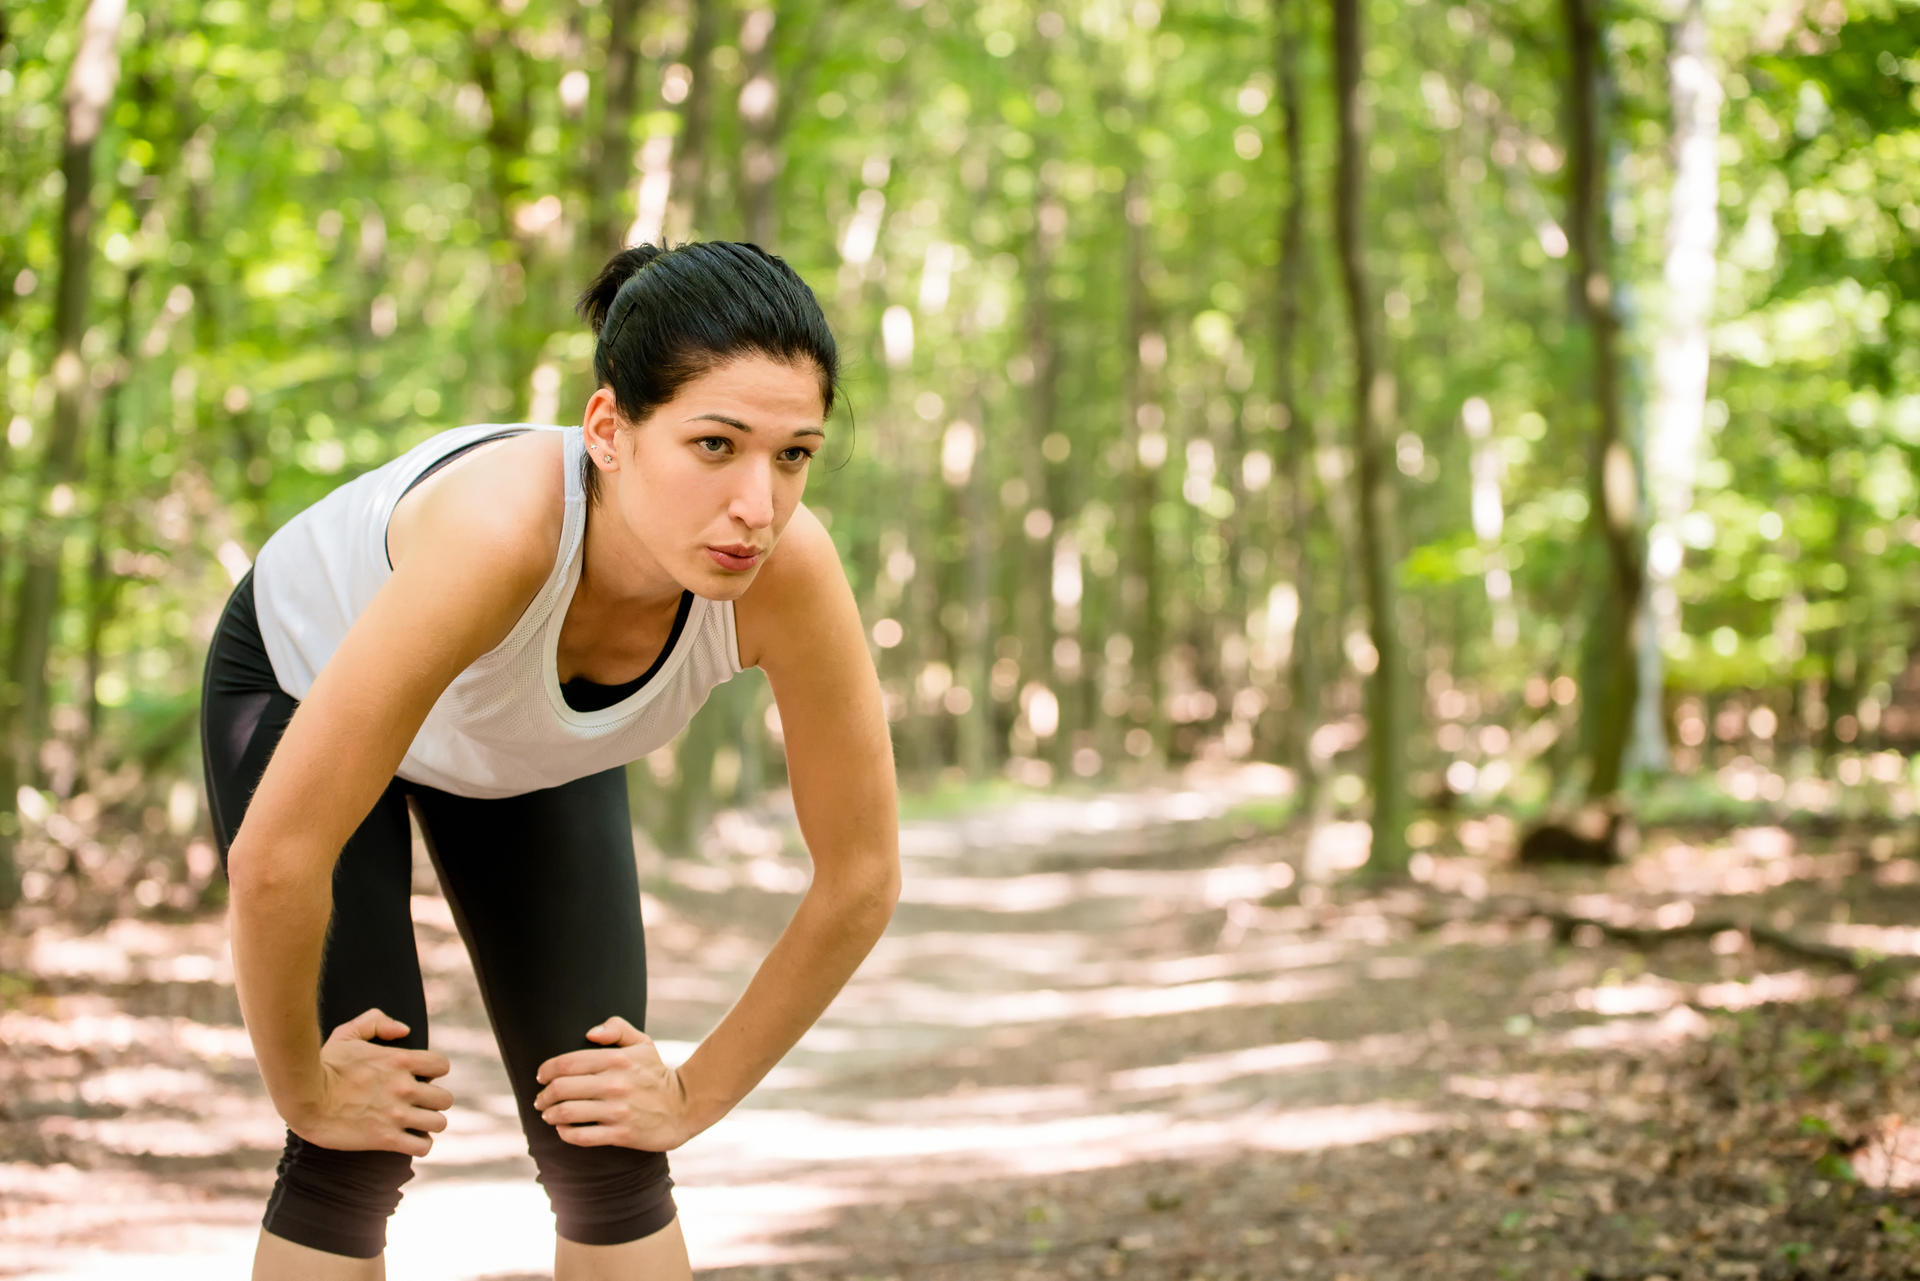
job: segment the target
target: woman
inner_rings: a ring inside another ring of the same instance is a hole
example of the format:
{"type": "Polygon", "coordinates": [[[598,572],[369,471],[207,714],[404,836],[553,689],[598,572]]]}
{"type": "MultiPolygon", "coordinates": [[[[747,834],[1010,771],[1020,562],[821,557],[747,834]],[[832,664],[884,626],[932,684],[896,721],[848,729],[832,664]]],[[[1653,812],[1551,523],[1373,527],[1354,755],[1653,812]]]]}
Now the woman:
{"type": "Polygon", "coordinates": [[[470,952],[557,1224],[556,1279],[690,1277],[663,1155],[727,1114],[811,1025],[878,939],[899,892],[895,779],[876,678],[846,579],[825,529],[799,502],[836,393],[837,351],[812,293],[782,260],[747,244],[706,243],[620,252],[580,299],[596,334],[596,390],[577,428],[472,426],[444,432],[331,493],[272,535],[228,604],[209,655],[201,723],[208,793],[230,886],[236,988],[266,1087],[289,1132],[256,1254],[255,1278],[379,1278],[386,1223],[412,1167],[447,1123],[446,1058],[432,1051],[408,908],[410,803],[470,952]],[[738,1002],[682,1065],[666,1065],[645,1035],[644,949],[623,766],[677,734],[713,686],[750,665],[764,669],[780,710],[796,813],[815,866],[811,888],[738,1002]]]}

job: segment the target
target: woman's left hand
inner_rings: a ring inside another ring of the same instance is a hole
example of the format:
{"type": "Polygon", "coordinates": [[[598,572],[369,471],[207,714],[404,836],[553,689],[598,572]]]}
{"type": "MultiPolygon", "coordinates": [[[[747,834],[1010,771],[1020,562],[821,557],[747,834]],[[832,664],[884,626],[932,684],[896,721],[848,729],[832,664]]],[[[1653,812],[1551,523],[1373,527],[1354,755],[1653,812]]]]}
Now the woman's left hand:
{"type": "Polygon", "coordinates": [[[689,1123],[686,1092],[675,1069],[665,1064],[651,1039],[617,1015],[588,1031],[587,1038],[608,1047],[574,1051],[546,1060],[536,1074],[543,1087],[533,1102],[564,1141],[580,1146],[618,1146],[647,1151],[668,1151],[685,1142],[698,1129],[689,1123]]]}

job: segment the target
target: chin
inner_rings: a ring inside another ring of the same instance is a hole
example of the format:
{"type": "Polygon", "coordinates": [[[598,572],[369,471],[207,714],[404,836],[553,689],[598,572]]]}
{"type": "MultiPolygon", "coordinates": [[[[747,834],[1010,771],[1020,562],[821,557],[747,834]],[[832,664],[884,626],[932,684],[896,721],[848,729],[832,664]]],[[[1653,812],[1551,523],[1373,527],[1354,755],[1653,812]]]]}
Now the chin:
{"type": "Polygon", "coordinates": [[[742,595],[757,577],[759,566],[747,571],[727,571],[709,563],[702,572],[685,579],[687,587],[697,595],[716,601],[734,600],[742,595]]]}

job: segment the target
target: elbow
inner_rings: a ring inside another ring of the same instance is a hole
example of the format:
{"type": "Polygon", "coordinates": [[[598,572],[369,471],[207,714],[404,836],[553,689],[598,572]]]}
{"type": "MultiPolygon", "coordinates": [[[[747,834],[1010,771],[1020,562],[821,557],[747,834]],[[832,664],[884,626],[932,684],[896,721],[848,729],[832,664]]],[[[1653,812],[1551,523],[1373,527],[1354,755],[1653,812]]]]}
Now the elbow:
{"type": "Polygon", "coordinates": [[[828,880],[817,880],[816,885],[832,904],[835,916],[842,920],[867,925],[876,933],[884,929],[891,918],[901,895],[902,884],[899,859],[896,852],[889,850],[858,861],[855,865],[828,880]]]}
{"type": "Polygon", "coordinates": [[[270,846],[237,837],[229,851],[226,868],[230,900],[235,911],[247,913],[264,909],[270,911],[301,901],[330,897],[331,860],[310,849],[297,849],[277,842],[270,846]]]}

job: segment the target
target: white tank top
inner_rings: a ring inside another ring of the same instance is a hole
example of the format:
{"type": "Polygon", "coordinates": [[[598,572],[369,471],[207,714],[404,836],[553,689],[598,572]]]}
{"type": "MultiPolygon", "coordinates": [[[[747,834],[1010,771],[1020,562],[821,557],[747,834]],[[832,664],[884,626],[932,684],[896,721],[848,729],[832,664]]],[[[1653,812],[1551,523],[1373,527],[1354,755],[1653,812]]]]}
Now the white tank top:
{"type": "Polygon", "coordinates": [[[398,770],[399,777],[472,798],[502,797],[542,789],[632,761],[664,745],[682,729],[716,686],[740,671],[732,603],[694,596],[684,625],[646,683],[622,701],[597,711],[578,711],[566,705],[557,678],[557,646],[563,621],[579,581],[588,505],[580,474],[584,445],[582,428],[483,423],[441,432],[393,460],[338,487],[276,531],[261,548],[254,567],[256,607],[262,638],[278,682],[288,694],[303,700],[346,632],[392,573],[384,541],[391,513],[413,479],[441,458],[489,436],[531,429],[564,433],[565,516],[556,563],[546,582],[506,638],[459,673],[432,708],[398,770]]]}

